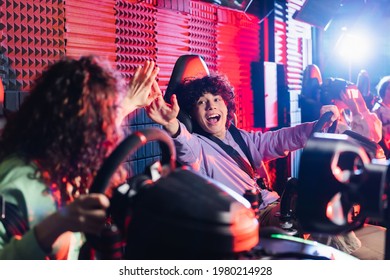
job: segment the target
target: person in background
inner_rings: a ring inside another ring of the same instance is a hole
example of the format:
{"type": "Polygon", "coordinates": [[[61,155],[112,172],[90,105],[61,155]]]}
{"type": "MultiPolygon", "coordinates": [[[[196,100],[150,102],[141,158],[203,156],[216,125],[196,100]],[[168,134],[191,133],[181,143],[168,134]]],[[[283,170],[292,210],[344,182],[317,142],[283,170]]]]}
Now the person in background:
{"type": "MultiPolygon", "coordinates": [[[[106,210],[109,206],[109,200],[105,194],[89,194],[88,190],[97,172],[105,159],[116,146],[122,136],[120,125],[125,116],[136,109],[148,105],[157,97],[152,88],[159,70],[152,61],[146,61],[143,67],[138,67],[130,84],[126,85],[117,72],[113,70],[107,61],[93,56],[85,56],[78,59],[64,58],[51,65],[37,80],[18,111],[9,115],[0,142],[0,198],[11,206],[0,221],[0,259],[77,259],[84,240],[84,234],[98,234],[106,223],[106,210]]],[[[117,175],[112,177],[120,180],[125,176],[119,169],[117,175]]]]}
{"type": "MultiPolygon", "coordinates": [[[[378,117],[370,111],[362,94],[357,86],[340,78],[328,78],[323,81],[320,69],[314,64],[309,64],[303,72],[302,89],[299,100],[301,111],[301,117],[303,122],[312,121],[318,118],[321,112],[321,107],[325,105],[336,105],[340,113],[340,117],[336,128],[335,133],[342,133],[347,130],[351,130],[377,143],[380,141],[382,134],[382,124],[378,117]]],[[[369,75],[363,72],[359,76],[358,84],[363,89],[362,85],[368,86],[367,78],[364,74],[369,75]]]]}
{"type": "Polygon", "coordinates": [[[337,106],[340,113],[340,117],[337,124],[336,133],[342,133],[347,130],[351,130],[377,143],[382,139],[382,123],[376,114],[370,112],[362,95],[356,85],[350,85],[345,90],[340,91],[340,99],[336,98],[332,100],[333,104],[337,106]]]}
{"type": "Polygon", "coordinates": [[[378,94],[380,98],[379,102],[376,103],[372,111],[378,116],[382,123],[382,137],[379,143],[384,150],[387,159],[390,159],[390,76],[384,76],[379,82],[376,87],[378,94]]]}

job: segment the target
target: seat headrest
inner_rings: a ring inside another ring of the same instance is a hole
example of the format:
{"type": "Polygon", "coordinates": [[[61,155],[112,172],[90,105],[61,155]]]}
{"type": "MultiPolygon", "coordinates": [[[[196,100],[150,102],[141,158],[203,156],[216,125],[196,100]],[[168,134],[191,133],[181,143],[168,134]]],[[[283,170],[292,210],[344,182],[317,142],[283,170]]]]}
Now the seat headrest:
{"type": "Polygon", "coordinates": [[[204,60],[201,56],[197,55],[181,55],[177,60],[174,66],[168,86],[164,97],[167,102],[170,102],[170,98],[174,92],[176,88],[185,78],[198,77],[202,77],[210,74],[209,70],[204,60]]]}
{"type": "Polygon", "coordinates": [[[303,73],[302,86],[302,94],[308,97],[313,97],[315,91],[321,86],[323,82],[322,79],[321,72],[317,65],[313,64],[311,64],[306,67],[303,73]]]}
{"type": "MultiPolygon", "coordinates": [[[[187,78],[193,78],[203,77],[210,74],[209,70],[204,60],[201,56],[197,55],[181,55],[177,60],[174,66],[168,86],[164,96],[164,100],[170,104],[171,95],[175,93],[177,86],[187,78]]],[[[192,132],[192,124],[190,116],[185,112],[181,110],[178,116],[179,121],[184,124],[189,132],[192,132]]]]}

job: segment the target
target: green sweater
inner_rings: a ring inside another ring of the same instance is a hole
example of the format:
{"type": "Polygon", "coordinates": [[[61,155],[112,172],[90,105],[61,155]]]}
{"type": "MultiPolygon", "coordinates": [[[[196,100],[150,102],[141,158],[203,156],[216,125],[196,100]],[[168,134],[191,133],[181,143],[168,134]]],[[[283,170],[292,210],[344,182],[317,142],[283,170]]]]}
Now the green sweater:
{"type": "Polygon", "coordinates": [[[66,233],[67,238],[59,238],[54,245],[52,254],[48,255],[41,249],[35,237],[33,228],[46,217],[56,211],[56,205],[52,197],[43,183],[34,177],[36,166],[32,164],[27,164],[17,157],[11,157],[0,163],[0,193],[6,201],[17,205],[28,222],[29,230],[20,238],[9,238],[6,233],[3,223],[0,222],[0,259],[9,259],[13,260],[22,259],[33,260],[57,258],[57,252],[63,252],[64,247],[66,254],[61,258],[70,259],[77,259],[83,241],[80,233],[66,233]]]}

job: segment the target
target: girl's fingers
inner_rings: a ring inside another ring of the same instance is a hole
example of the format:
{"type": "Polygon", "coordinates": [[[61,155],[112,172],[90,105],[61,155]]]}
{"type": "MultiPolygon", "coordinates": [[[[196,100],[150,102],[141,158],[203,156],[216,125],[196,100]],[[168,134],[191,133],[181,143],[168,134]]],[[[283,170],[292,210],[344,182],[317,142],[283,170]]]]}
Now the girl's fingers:
{"type": "Polygon", "coordinates": [[[160,88],[156,80],[153,80],[152,89],[151,97],[153,100],[160,96],[162,96],[162,93],[160,88]]]}
{"type": "Polygon", "coordinates": [[[145,60],[144,67],[144,74],[146,77],[150,77],[151,76],[153,71],[155,67],[155,65],[154,61],[148,61],[150,60],[146,61],[145,60]]]}

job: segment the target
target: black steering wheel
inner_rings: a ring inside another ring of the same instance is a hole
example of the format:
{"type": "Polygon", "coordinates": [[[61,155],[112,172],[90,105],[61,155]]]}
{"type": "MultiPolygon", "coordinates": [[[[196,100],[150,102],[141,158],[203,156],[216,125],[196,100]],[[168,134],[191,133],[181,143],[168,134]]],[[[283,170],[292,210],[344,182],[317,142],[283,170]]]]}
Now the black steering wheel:
{"type": "Polygon", "coordinates": [[[370,158],[371,159],[375,159],[373,158],[386,160],[386,158],[385,153],[382,147],[377,143],[351,130],[347,130],[342,133],[347,135],[350,137],[360,145],[362,146],[367,153],[370,158]]]}
{"type": "MultiPolygon", "coordinates": [[[[176,165],[176,150],[172,138],[164,130],[153,127],[135,132],[123,140],[109,156],[104,162],[98,172],[90,188],[90,193],[105,193],[111,178],[117,169],[124,160],[138,150],[142,146],[151,141],[159,141],[162,154],[161,162],[162,170],[166,170],[170,171],[175,169],[176,165]]],[[[88,259],[92,258],[91,251],[97,251],[96,248],[100,248],[102,243],[106,244],[110,242],[121,242],[121,240],[117,240],[119,232],[117,228],[108,228],[102,231],[100,236],[88,234],[86,236],[86,241],[79,255],[79,259],[88,259]]],[[[106,256],[100,257],[104,259],[108,257],[104,257],[106,256]]]]}
{"type": "MultiPolygon", "coordinates": [[[[362,135],[351,130],[347,130],[342,133],[347,135],[363,147],[370,157],[371,159],[375,158],[380,159],[385,159],[385,154],[383,150],[379,144],[363,136],[362,135]]],[[[315,133],[321,133],[325,132],[330,133],[335,133],[337,126],[338,121],[334,121],[332,125],[326,130],[326,128],[331,120],[333,113],[329,111],[323,114],[316,123],[312,129],[311,136],[315,133]]]]}
{"type": "MultiPolygon", "coordinates": [[[[295,215],[295,205],[297,197],[297,190],[299,186],[297,178],[291,178],[287,183],[284,191],[281,197],[281,207],[280,216],[282,224],[289,224],[295,215]]],[[[345,134],[352,138],[352,140],[356,142],[364,148],[367,153],[371,158],[378,157],[377,154],[381,154],[377,150],[381,148],[378,144],[359,134],[350,130],[348,130],[342,133],[345,134]]],[[[326,130],[330,122],[334,112],[328,111],[323,114],[316,123],[313,128],[311,133],[311,137],[313,137],[314,133],[335,133],[337,125],[337,121],[334,121],[332,125],[326,130]]],[[[362,224],[362,218],[360,215],[356,220],[355,224],[362,224]]]]}
{"type": "Polygon", "coordinates": [[[299,180],[296,209],[296,214],[302,228],[309,232],[332,234],[337,234],[354,230],[360,227],[364,224],[366,214],[376,208],[371,205],[371,201],[380,201],[381,199],[371,197],[371,193],[377,193],[373,190],[376,181],[384,180],[380,177],[374,178],[370,176],[371,168],[369,157],[360,144],[352,138],[326,137],[318,134],[310,138],[301,156],[298,176],[299,180]],[[361,204],[364,211],[357,214],[351,212],[356,204],[361,204]],[[371,190],[361,197],[360,190],[364,184],[367,184],[367,189],[371,190]]]}
{"type": "Polygon", "coordinates": [[[328,127],[332,117],[333,117],[333,112],[329,111],[327,112],[325,112],[318,120],[315,124],[312,130],[311,135],[315,134],[314,133],[324,132],[326,131],[328,133],[334,133],[336,130],[337,124],[337,120],[333,122],[333,124],[326,130],[327,126],[328,127]]]}
{"type": "Polygon", "coordinates": [[[102,165],[95,178],[90,189],[90,193],[104,193],[112,176],[122,162],[130,155],[131,155],[141,147],[147,143],[153,141],[159,141],[162,152],[162,161],[161,159],[162,166],[169,166],[172,171],[176,166],[176,150],[172,138],[163,129],[152,127],[143,130],[137,131],[125,138],[109,156],[102,165]]]}

